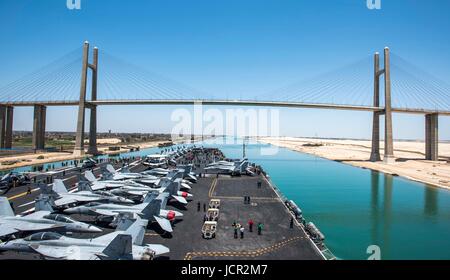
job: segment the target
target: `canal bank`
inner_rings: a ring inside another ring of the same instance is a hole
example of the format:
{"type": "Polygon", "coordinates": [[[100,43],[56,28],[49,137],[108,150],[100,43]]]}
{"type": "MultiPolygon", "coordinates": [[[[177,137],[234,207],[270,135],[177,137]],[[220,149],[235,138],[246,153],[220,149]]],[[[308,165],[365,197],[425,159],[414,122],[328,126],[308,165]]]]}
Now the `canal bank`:
{"type": "MultiPolygon", "coordinates": [[[[261,148],[275,148],[268,144],[251,144],[246,146],[246,155],[250,161],[262,165],[281,192],[287,197],[294,200],[303,211],[306,219],[314,222],[325,235],[325,242],[335,256],[341,259],[366,259],[371,255],[367,253],[368,246],[375,245],[380,248],[382,259],[450,259],[450,240],[444,237],[450,235],[450,192],[398,177],[381,173],[367,169],[363,169],[282,148],[274,155],[261,155],[261,148]]],[[[242,142],[234,144],[218,145],[227,157],[236,158],[242,157],[242,142]]]]}

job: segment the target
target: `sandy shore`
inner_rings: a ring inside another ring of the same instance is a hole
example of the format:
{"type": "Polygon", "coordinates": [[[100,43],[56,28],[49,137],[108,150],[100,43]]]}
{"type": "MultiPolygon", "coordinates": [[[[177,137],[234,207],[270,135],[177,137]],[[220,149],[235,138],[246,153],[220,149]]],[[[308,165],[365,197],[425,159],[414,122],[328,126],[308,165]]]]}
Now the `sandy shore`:
{"type": "MultiPolygon", "coordinates": [[[[296,138],[288,137],[270,138],[258,138],[259,141],[301,152],[344,163],[359,167],[371,169],[390,174],[395,174],[413,180],[421,182],[441,188],[450,189],[450,143],[439,143],[439,153],[441,160],[437,162],[424,160],[424,152],[425,146],[424,142],[406,141],[395,141],[394,146],[396,162],[392,164],[385,164],[382,162],[370,162],[371,142],[366,140],[344,140],[322,139],[296,138]],[[304,146],[304,144],[321,144],[321,146],[304,146]]],[[[384,145],[381,142],[381,149],[384,145]]]]}
{"type": "MultiPolygon", "coordinates": [[[[53,162],[62,161],[66,161],[84,158],[87,156],[79,157],[74,156],[72,152],[36,152],[38,153],[27,154],[12,156],[0,157],[0,170],[7,170],[25,166],[36,165],[53,162]],[[16,162],[13,164],[5,164],[9,162],[16,162]]],[[[127,146],[132,147],[139,147],[141,150],[158,146],[158,144],[167,141],[151,141],[149,142],[135,143],[129,144],[125,144],[120,146],[120,150],[114,151],[110,151],[107,146],[97,148],[101,154],[112,154],[125,153],[130,151],[130,148],[127,148],[127,146]]]]}

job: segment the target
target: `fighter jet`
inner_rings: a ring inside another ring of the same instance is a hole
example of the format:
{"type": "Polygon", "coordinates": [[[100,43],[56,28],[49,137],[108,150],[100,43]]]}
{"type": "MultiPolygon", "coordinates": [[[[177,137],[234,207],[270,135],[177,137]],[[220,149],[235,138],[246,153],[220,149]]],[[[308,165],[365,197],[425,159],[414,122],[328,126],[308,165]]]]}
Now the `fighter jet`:
{"type": "Polygon", "coordinates": [[[22,173],[14,172],[10,172],[1,177],[0,182],[0,189],[6,189],[13,186],[13,182],[15,181],[17,182],[17,186],[26,184],[30,183],[30,179],[28,175],[22,173]]]}
{"type": "Polygon", "coordinates": [[[131,180],[118,181],[110,180],[99,180],[94,176],[92,172],[86,170],[85,174],[85,178],[89,181],[89,185],[90,189],[94,191],[107,189],[111,193],[116,195],[129,197],[132,196],[143,196],[152,191],[155,190],[149,186],[142,184],[136,182],[131,180]]]}
{"type": "Polygon", "coordinates": [[[181,165],[177,166],[177,170],[178,169],[183,172],[183,179],[186,179],[191,181],[192,182],[197,182],[197,178],[196,175],[192,170],[193,165],[191,164],[187,164],[185,165],[181,165]]]}
{"type": "Polygon", "coordinates": [[[123,197],[117,196],[107,192],[99,192],[85,191],[85,190],[73,193],[69,193],[63,181],[59,179],[55,179],[51,191],[48,191],[45,185],[40,185],[41,190],[43,194],[48,194],[55,198],[54,203],[57,207],[65,206],[69,204],[84,202],[101,201],[107,201],[113,203],[135,203],[131,200],[127,199],[123,197]]]}
{"type": "Polygon", "coordinates": [[[128,167],[123,167],[120,172],[114,169],[114,167],[110,164],[106,165],[106,170],[103,170],[103,172],[104,176],[109,177],[106,179],[111,180],[117,180],[138,179],[158,179],[154,176],[152,176],[139,173],[134,173],[129,171],[128,167]]]}
{"type": "Polygon", "coordinates": [[[172,198],[176,199],[178,201],[183,204],[187,204],[186,197],[192,197],[192,194],[185,192],[181,191],[181,188],[188,189],[192,188],[177,177],[182,177],[182,173],[178,171],[174,173],[172,177],[167,177],[159,178],[155,183],[150,186],[142,184],[114,184],[121,181],[101,181],[97,180],[93,174],[89,170],[85,174],[86,179],[88,179],[91,183],[91,189],[98,189],[115,187],[109,191],[115,195],[134,196],[144,196],[151,192],[162,193],[166,192],[170,194],[172,198]]]}
{"type": "Polygon", "coordinates": [[[194,196],[193,195],[185,191],[181,191],[181,188],[186,188],[186,185],[189,189],[191,188],[187,185],[183,184],[181,178],[164,178],[166,177],[162,178],[159,184],[160,188],[158,189],[160,193],[168,193],[172,199],[173,198],[182,204],[186,204],[188,203],[186,199],[186,198],[194,196]]]}
{"type": "Polygon", "coordinates": [[[93,202],[83,205],[63,210],[67,214],[78,214],[95,216],[100,217],[109,217],[114,219],[121,213],[135,214],[152,222],[157,222],[162,229],[168,232],[173,232],[170,222],[171,221],[184,215],[177,211],[163,209],[166,205],[168,197],[167,193],[159,194],[158,197],[156,193],[150,193],[146,198],[143,203],[135,205],[102,204],[97,202],[93,202]]]}
{"type": "Polygon", "coordinates": [[[67,237],[57,233],[52,232],[36,233],[23,239],[18,239],[6,242],[0,244],[0,250],[8,250],[12,251],[38,253],[45,258],[52,259],[81,260],[149,260],[155,257],[169,252],[168,248],[162,245],[156,244],[146,244],[142,245],[143,238],[148,221],[138,218],[126,231],[120,230],[95,238],[89,239],[80,239],[67,237]]]}
{"type": "Polygon", "coordinates": [[[82,232],[97,233],[103,231],[94,226],[74,220],[64,215],[58,214],[52,214],[52,211],[38,211],[25,216],[15,216],[14,212],[9,203],[8,199],[4,197],[0,197],[0,238],[19,233],[29,232],[46,231],[52,230],[70,232],[82,232]]]}
{"type": "Polygon", "coordinates": [[[223,174],[237,175],[244,174],[252,174],[254,173],[250,171],[248,167],[249,163],[247,159],[241,159],[243,160],[227,161],[219,161],[214,163],[208,164],[209,165],[203,169],[207,172],[223,174]]]}
{"type": "Polygon", "coordinates": [[[159,176],[163,176],[167,175],[170,171],[169,169],[159,168],[155,168],[141,172],[142,174],[147,175],[159,176]]]}

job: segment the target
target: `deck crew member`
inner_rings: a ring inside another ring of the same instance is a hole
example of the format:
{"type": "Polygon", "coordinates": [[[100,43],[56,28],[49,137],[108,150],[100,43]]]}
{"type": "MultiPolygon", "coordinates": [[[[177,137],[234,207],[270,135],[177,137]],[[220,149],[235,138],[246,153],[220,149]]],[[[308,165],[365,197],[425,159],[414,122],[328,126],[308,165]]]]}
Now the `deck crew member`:
{"type": "Polygon", "coordinates": [[[258,223],[257,229],[258,231],[258,235],[261,235],[262,234],[263,224],[262,223],[258,223]]]}
{"type": "Polygon", "coordinates": [[[249,232],[253,232],[253,225],[254,223],[252,219],[251,218],[248,222],[249,228],[249,232]]]}

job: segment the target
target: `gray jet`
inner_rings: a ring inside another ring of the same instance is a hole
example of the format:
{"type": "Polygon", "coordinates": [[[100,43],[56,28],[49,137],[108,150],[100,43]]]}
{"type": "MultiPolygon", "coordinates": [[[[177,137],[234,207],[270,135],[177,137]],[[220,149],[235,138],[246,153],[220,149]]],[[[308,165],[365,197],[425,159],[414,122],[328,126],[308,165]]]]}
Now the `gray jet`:
{"type": "MultiPolygon", "coordinates": [[[[54,201],[55,206],[59,207],[64,206],[70,204],[85,202],[101,201],[105,201],[113,203],[121,203],[130,204],[134,203],[133,201],[120,196],[117,196],[107,192],[80,191],[73,193],[68,193],[67,189],[62,180],[56,178],[53,183],[51,195],[56,197],[54,201]]],[[[49,191],[44,191],[45,187],[41,185],[41,189],[44,194],[49,191]]]]}
{"type": "Polygon", "coordinates": [[[53,211],[38,211],[25,216],[15,216],[7,198],[5,197],[0,197],[0,238],[7,236],[25,232],[47,231],[52,230],[71,232],[84,232],[97,233],[102,231],[102,230],[94,226],[74,220],[64,215],[50,213],[53,211]]]}
{"type": "Polygon", "coordinates": [[[70,238],[53,232],[36,233],[23,239],[19,239],[6,242],[0,244],[0,250],[10,251],[38,253],[45,258],[52,259],[79,260],[149,260],[155,257],[169,252],[168,248],[162,245],[156,244],[146,244],[142,245],[146,227],[148,221],[138,218],[126,231],[120,230],[95,238],[85,239],[70,238]]]}
{"type": "Polygon", "coordinates": [[[145,199],[143,203],[134,205],[101,204],[101,203],[93,202],[64,210],[65,213],[70,214],[77,214],[104,217],[110,217],[115,218],[120,214],[135,214],[152,222],[157,222],[162,229],[168,232],[172,232],[173,230],[170,221],[183,216],[183,214],[177,211],[163,209],[165,206],[169,195],[166,193],[161,194],[156,197],[157,193],[150,193],[145,199]]]}

